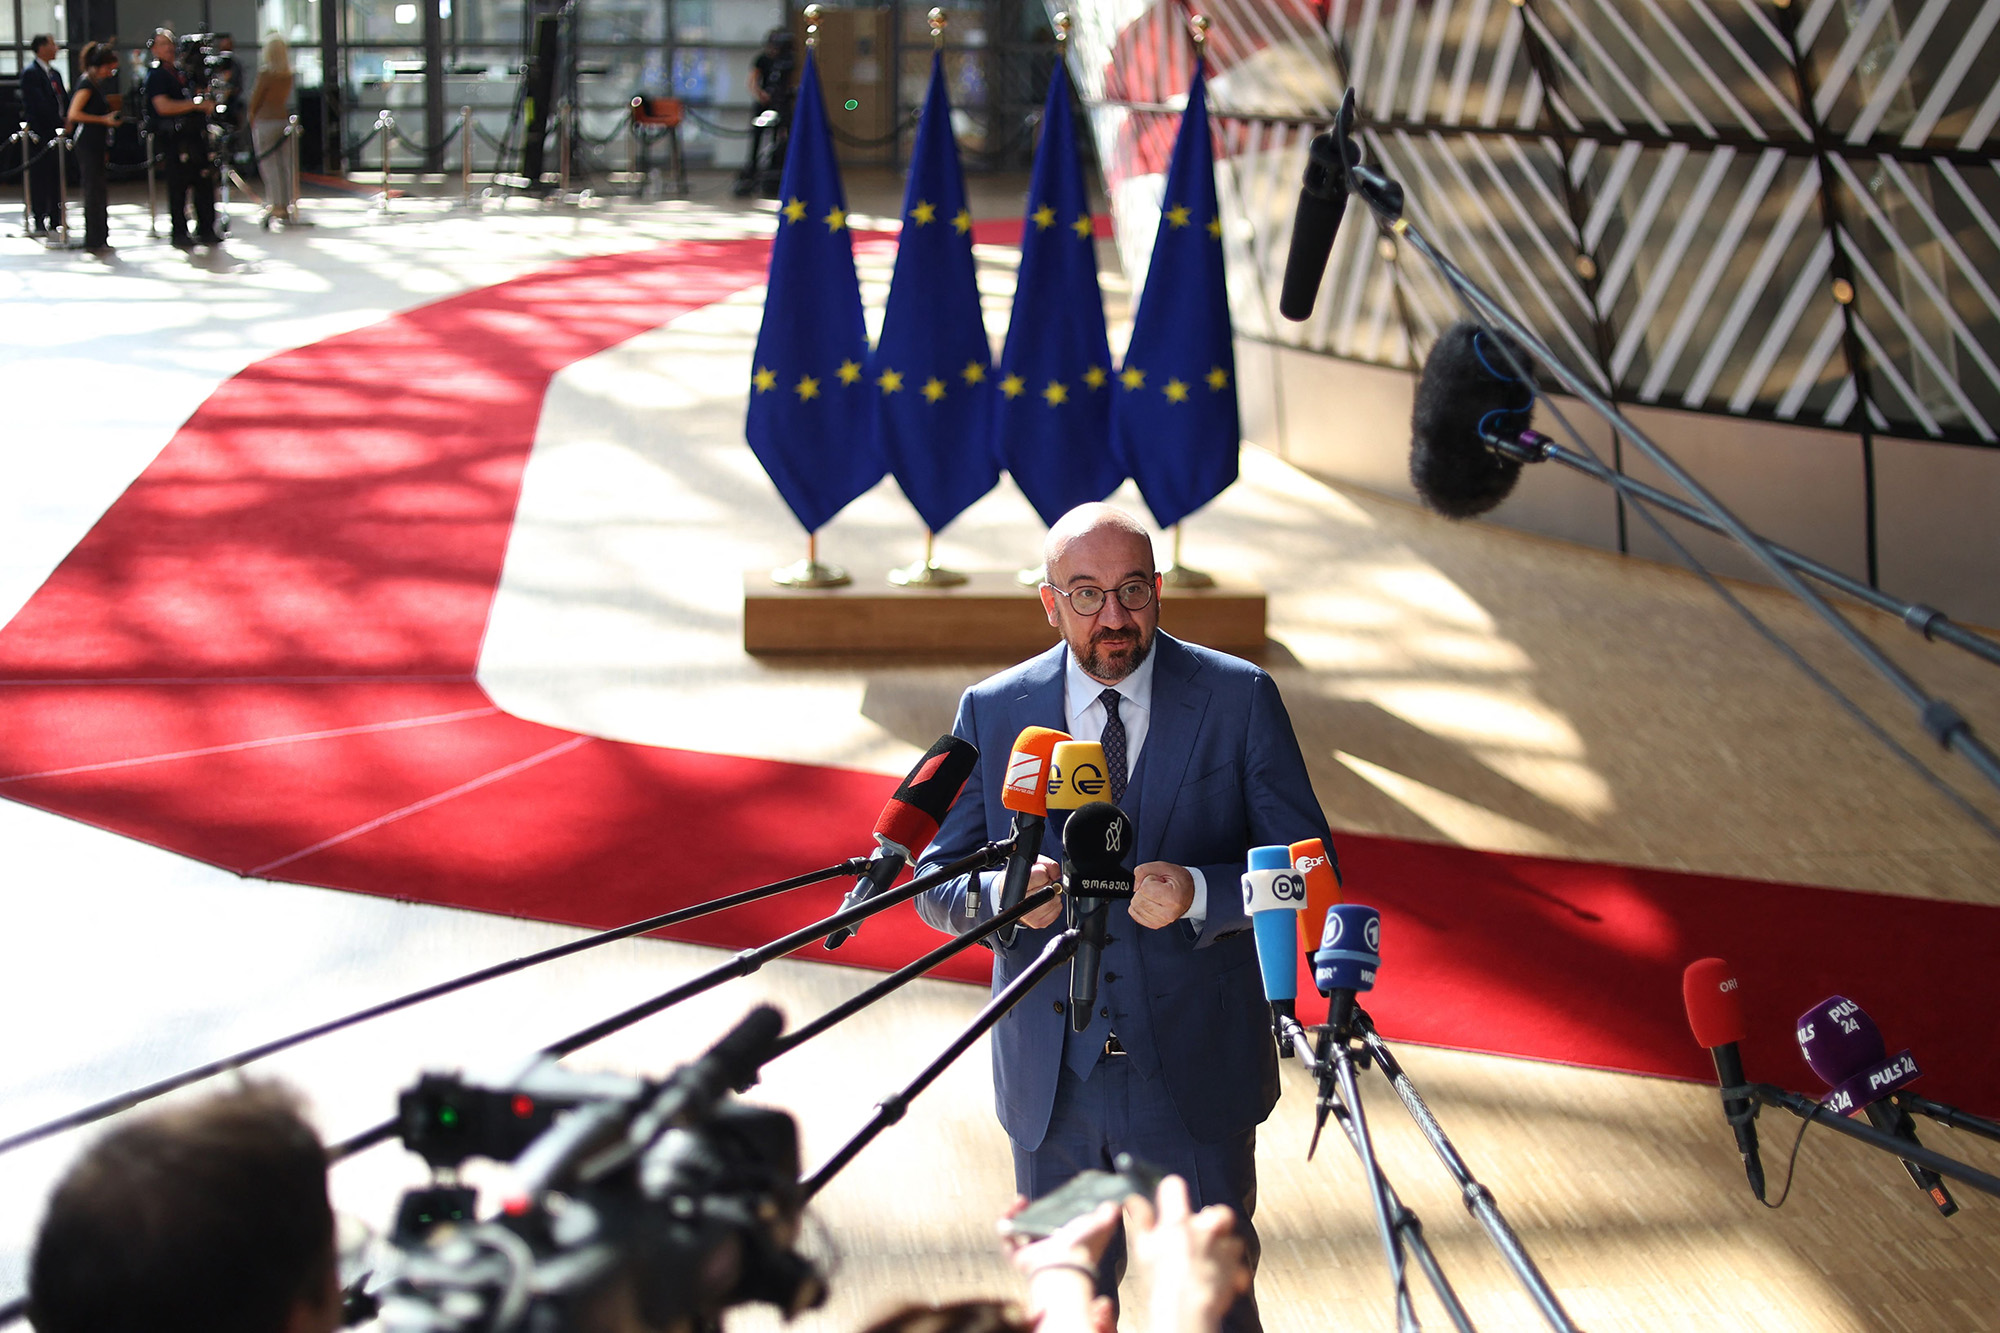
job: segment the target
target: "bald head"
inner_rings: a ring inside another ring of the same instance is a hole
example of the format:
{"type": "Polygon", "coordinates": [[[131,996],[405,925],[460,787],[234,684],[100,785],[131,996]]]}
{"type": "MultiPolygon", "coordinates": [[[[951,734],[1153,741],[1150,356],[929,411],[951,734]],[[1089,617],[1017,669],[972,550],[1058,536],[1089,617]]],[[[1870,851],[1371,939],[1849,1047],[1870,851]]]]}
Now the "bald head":
{"type": "Polygon", "coordinates": [[[1043,561],[1051,582],[1062,583],[1056,571],[1064,552],[1073,542],[1103,534],[1116,540],[1122,538],[1146,549],[1146,570],[1151,573],[1151,539],[1140,522],[1123,510],[1106,503],[1090,503],[1075,507],[1062,516],[1049,530],[1043,546],[1043,561]]]}
{"type": "Polygon", "coordinates": [[[1151,538],[1142,525],[1128,513],[1104,503],[1079,505],[1053,524],[1044,546],[1045,578],[1041,596],[1050,624],[1059,630],[1085,673],[1104,684],[1116,684],[1146,660],[1158,621],[1158,583],[1151,538]],[[1088,596],[1103,603],[1093,614],[1079,614],[1073,600],[1079,589],[1093,589],[1088,596]],[[1122,605],[1118,590],[1136,584],[1142,589],[1131,597],[1137,607],[1122,605]]]}

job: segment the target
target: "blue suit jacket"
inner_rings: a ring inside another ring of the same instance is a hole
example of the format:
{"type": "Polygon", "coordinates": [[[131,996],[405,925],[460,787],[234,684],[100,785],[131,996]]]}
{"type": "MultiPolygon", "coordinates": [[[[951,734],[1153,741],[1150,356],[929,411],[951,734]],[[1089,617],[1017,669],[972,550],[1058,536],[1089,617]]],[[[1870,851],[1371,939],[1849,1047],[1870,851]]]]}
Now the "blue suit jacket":
{"type": "MultiPolygon", "coordinates": [[[[1112,902],[1100,974],[1100,999],[1142,1079],[1160,1081],[1194,1140],[1213,1143],[1246,1130],[1265,1119],[1278,1096],[1277,1057],[1239,885],[1249,847],[1331,837],[1278,691],[1268,674],[1251,663],[1156,633],[1152,717],[1123,805],[1138,832],[1130,865],[1159,860],[1201,868],[1208,882],[1207,916],[1199,932],[1184,920],[1158,931],[1134,925],[1123,902],[1112,902]]],[[[927,867],[947,862],[1010,832],[1012,817],[999,800],[1006,764],[1017,734],[1029,725],[1065,729],[1063,643],[969,689],[962,699],[953,731],[979,747],[981,762],[920,862],[927,867]]],[[[1010,1137],[1026,1151],[1037,1149],[1047,1132],[1069,1023],[1067,969],[1058,968],[998,1024],[992,1040],[997,1112],[1010,1137]]],[[[917,911],[935,929],[960,934],[976,923],[965,907],[967,880],[962,878],[919,897],[917,911]]],[[[1060,926],[1021,931],[1013,946],[995,945],[993,988],[996,992],[1033,962],[1060,926]]],[[[999,872],[988,872],[980,896],[981,918],[993,914],[999,872]]]]}

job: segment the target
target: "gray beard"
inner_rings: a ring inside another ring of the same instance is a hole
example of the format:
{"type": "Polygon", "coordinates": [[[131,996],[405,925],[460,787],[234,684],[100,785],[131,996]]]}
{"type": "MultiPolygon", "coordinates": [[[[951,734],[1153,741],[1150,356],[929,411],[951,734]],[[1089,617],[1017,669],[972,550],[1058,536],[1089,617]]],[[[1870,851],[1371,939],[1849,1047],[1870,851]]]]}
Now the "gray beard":
{"type": "Polygon", "coordinates": [[[1087,675],[1109,684],[1114,684],[1128,677],[1142,665],[1150,651],[1153,640],[1149,637],[1141,640],[1129,658],[1115,666],[1107,660],[1095,638],[1087,646],[1087,651],[1078,661],[1087,675]]]}

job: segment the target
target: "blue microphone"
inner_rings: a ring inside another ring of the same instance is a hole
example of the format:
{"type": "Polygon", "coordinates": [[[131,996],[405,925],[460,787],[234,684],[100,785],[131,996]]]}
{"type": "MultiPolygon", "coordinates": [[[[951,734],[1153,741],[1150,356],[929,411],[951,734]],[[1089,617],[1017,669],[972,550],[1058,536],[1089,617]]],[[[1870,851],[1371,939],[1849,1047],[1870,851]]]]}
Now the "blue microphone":
{"type": "Polygon", "coordinates": [[[1351,1019],[1357,992],[1372,990],[1379,965],[1380,915],[1377,909],[1359,904],[1339,904],[1329,908],[1319,948],[1313,955],[1315,987],[1329,999],[1329,1024],[1336,1033],[1344,1034],[1351,1019]]]}
{"type": "MultiPolygon", "coordinates": [[[[1296,1018],[1299,929],[1296,918],[1306,902],[1305,878],[1294,870],[1289,845],[1252,847],[1241,883],[1244,907],[1253,927],[1264,992],[1273,1012],[1274,1030],[1282,1032],[1281,1018],[1296,1018]]],[[[1280,1055],[1291,1055],[1291,1048],[1280,1036],[1280,1055]]]]}

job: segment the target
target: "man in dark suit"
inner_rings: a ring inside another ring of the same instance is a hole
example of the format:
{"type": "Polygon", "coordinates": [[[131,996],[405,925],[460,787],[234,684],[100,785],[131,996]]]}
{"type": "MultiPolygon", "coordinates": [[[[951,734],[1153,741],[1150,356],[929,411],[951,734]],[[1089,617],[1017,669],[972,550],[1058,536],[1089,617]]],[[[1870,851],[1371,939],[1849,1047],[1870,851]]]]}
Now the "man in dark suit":
{"type": "Polygon", "coordinates": [[[35,35],[31,44],[33,58],[20,73],[20,90],[23,114],[37,140],[34,151],[42,154],[30,169],[30,231],[42,235],[58,227],[60,153],[46,150],[64,123],[69,97],[60,73],[54,64],[58,46],[50,35],[35,35]]]}
{"type": "MultiPolygon", "coordinates": [[[[1160,586],[1150,538],[1134,519],[1109,505],[1086,505],[1058,520],[1045,545],[1044,608],[1063,641],[1047,652],[970,688],[961,701],[953,731],[980,747],[981,762],[921,862],[940,865],[1010,830],[1000,793],[1013,741],[1024,727],[1051,727],[1105,745],[1113,800],[1135,821],[1134,898],[1110,904],[1096,1011],[1082,1033],[1071,1030],[1066,975],[1052,974],[997,1025],[992,1041],[997,1111],[1013,1145],[1017,1188],[1034,1199],[1125,1151],[1187,1180],[1196,1208],[1220,1203],[1234,1209],[1254,1268],[1255,1130],[1278,1098],[1277,1055],[1239,886],[1249,847],[1320,838],[1333,845],[1286,711],[1268,674],[1246,661],[1179,641],[1157,629],[1160,586]]],[[[994,991],[1028,968],[1059,925],[1060,905],[1031,914],[1013,945],[995,943],[994,991]]],[[[933,928],[960,934],[977,922],[966,910],[966,878],[919,897],[918,911],[933,928]]],[[[1260,1327],[1253,1293],[1243,1296],[1225,1323],[1235,1333],[1260,1327]]],[[[1122,1272],[1122,1247],[1114,1247],[1098,1279],[1109,1290],[1122,1272]]],[[[1031,880],[1033,888],[1059,880],[1057,863],[1044,857],[1031,880]]],[[[983,915],[991,913],[1000,884],[990,871],[979,895],[983,915]]]]}

